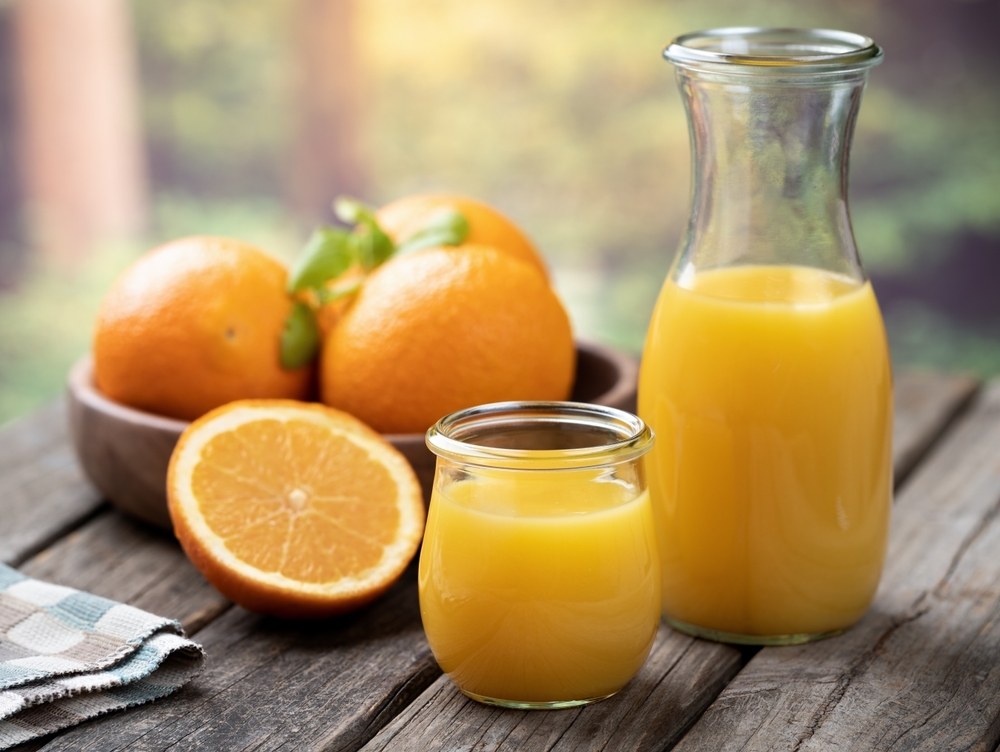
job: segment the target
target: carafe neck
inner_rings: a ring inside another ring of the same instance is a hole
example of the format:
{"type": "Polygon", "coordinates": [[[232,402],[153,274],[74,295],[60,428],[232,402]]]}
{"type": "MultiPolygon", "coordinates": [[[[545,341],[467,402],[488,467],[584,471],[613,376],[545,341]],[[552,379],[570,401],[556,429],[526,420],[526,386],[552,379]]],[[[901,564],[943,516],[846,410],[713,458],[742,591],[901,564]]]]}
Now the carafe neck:
{"type": "Polygon", "coordinates": [[[768,47],[766,56],[747,54],[741,61],[679,61],[670,56],[671,46],[666,56],[678,66],[677,74],[689,121],[693,159],[692,208],[688,227],[674,266],[675,279],[698,270],[746,264],[802,265],[821,268],[860,281],[865,278],[853,235],[847,199],[850,144],[868,70],[880,55],[860,63],[801,65],[768,47]]]}

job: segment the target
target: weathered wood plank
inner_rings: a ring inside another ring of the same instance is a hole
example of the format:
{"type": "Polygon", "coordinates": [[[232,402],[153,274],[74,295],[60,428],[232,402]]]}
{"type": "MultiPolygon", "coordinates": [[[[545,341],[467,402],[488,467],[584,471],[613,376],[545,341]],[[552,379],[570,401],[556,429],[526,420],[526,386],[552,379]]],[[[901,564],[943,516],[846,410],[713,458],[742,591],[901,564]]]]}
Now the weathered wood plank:
{"type": "Polygon", "coordinates": [[[917,371],[904,371],[896,376],[894,386],[895,415],[893,439],[894,466],[896,485],[901,485],[916,465],[957,416],[961,414],[978,389],[978,382],[971,377],[959,375],[947,375],[917,371]]]}
{"type": "Polygon", "coordinates": [[[980,396],[939,446],[923,461],[900,492],[895,509],[886,571],[873,608],[857,627],[839,637],[809,646],[763,649],[739,674],[675,749],[683,751],[754,749],[826,750],[878,749],[993,750],[1000,739],[1000,417],[1000,381],[980,396]]]}
{"type": "Polygon", "coordinates": [[[528,749],[567,752],[587,750],[663,749],[675,742],[697,715],[716,696],[743,664],[740,652],[732,647],[700,641],[661,626],[651,654],[642,670],[616,697],[585,707],[549,712],[504,710],[475,703],[457,691],[444,675],[364,748],[365,752],[380,750],[493,750],[511,752],[528,749]]]}
{"type": "MultiPolygon", "coordinates": [[[[663,627],[652,654],[639,676],[614,698],[586,708],[548,713],[505,711],[484,707],[464,697],[444,676],[364,749],[369,750],[420,750],[425,749],[474,750],[569,750],[578,749],[649,750],[670,748],[696,720],[743,664],[745,654],[733,647],[695,640],[663,627]],[[683,654],[683,661],[671,658],[683,654]]],[[[897,477],[902,478],[965,405],[977,387],[975,382],[964,377],[904,373],[895,383],[897,407],[894,428],[894,464],[897,477]]]]}
{"type": "Polygon", "coordinates": [[[62,400],[34,414],[14,421],[0,429],[0,561],[16,565],[78,525],[100,508],[103,503],[99,495],[83,478],[68,440],[65,404],[62,400]]]}
{"type": "Polygon", "coordinates": [[[58,750],[88,751],[185,749],[322,750],[353,750],[360,747],[435,680],[440,673],[426,643],[419,618],[414,566],[402,579],[377,603],[352,615],[317,623],[294,623],[259,617],[234,606],[198,634],[210,657],[204,673],[176,695],[148,706],[83,724],[50,741],[43,749],[47,752],[58,750]]]}
{"type": "Polygon", "coordinates": [[[20,566],[21,571],[35,578],[77,588],[114,600],[128,603],[156,614],[179,620],[191,635],[229,607],[230,603],[213,588],[189,562],[172,536],[109,509],[20,566]]]}

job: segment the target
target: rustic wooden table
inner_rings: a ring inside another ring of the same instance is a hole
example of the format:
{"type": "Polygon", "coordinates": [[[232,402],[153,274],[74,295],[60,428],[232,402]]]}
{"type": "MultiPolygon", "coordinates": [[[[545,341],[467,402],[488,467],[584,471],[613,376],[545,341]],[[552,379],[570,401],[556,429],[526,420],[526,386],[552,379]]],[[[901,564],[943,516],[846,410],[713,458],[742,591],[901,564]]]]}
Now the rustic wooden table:
{"type": "Polygon", "coordinates": [[[1000,738],[1000,382],[982,387],[963,377],[903,373],[896,382],[895,458],[897,493],[887,565],[875,604],[861,623],[841,637],[802,647],[745,649],[693,639],[663,627],[643,671],[617,697],[585,708],[550,712],[505,711],[478,705],[461,696],[436,667],[421,629],[413,568],[384,598],[359,613],[324,623],[294,624],[256,616],[226,602],[194,570],[171,537],[134,522],[109,507],[81,477],[66,437],[64,407],[58,404],[0,430],[0,559],[35,577],[83,589],[181,620],[210,655],[204,673],[174,696],[148,706],[94,720],[18,750],[512,750],[752,750],[995,749],[1000,738]]]}

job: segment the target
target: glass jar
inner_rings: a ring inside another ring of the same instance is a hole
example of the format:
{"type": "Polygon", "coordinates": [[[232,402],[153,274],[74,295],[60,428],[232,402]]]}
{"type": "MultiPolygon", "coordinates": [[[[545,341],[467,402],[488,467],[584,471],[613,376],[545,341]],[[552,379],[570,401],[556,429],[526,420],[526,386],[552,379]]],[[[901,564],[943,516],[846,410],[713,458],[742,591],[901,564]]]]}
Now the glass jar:
{"type": "Polygon", "coordinates": [[[647,336],[640,373],[639,413],[659,437],[648,463],[663,569],[663,609],[669,624],[693,635],[738,643],[777,644],[804,642],[838,633],[860,619],[876,592],[886,550],[892,486],[891,450],[892,402],[890,363],[882,318],[857,252],[847,204],[849,146],[867,73],[883,56],[869,38],[838,31],[740,28],[693,33],[674,40],[663,54],[674,65],[688,115],[693,153],[693,190],[690,223],[659,297],[647,336]]]}
{"type": "Polygon", "coordinates": [[[638,672],[651,648],[660,620],[660,567],[642,457],[654,442],[650,430],[635,416],[613,408],[569,402],[506,402],[471,408],[443,418],[427,432],[426,443],[437,456],[436,472],[419,567],[420,609],[427,638],[437,661],[461,691],[479,702],[523,709],[568,707],[610,697],[638,672]]]}

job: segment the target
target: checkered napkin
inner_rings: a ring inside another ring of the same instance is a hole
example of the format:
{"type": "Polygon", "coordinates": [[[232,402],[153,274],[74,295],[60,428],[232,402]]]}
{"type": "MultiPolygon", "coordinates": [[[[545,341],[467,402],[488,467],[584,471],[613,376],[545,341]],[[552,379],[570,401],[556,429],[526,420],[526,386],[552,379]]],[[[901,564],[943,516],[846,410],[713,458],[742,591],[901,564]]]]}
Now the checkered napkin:
{"type": "Polygon", "coordinates": [[[111,711],[145,703],[175,691],[198,672],[205,656],[200,646],[184,638],[180,624],[135,608],[66,587],[40,582],[0,564],[0,750],[111,711]]]}

